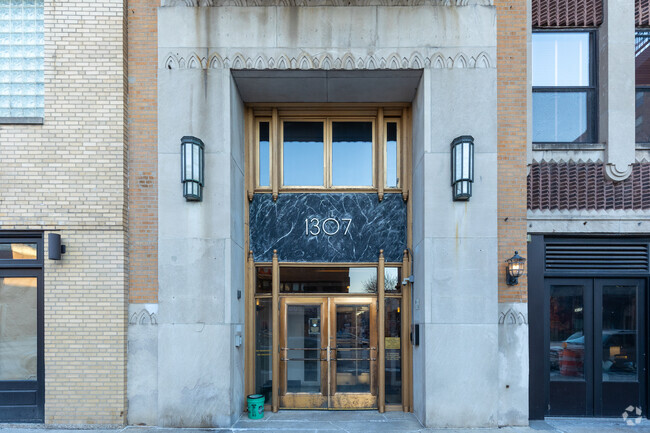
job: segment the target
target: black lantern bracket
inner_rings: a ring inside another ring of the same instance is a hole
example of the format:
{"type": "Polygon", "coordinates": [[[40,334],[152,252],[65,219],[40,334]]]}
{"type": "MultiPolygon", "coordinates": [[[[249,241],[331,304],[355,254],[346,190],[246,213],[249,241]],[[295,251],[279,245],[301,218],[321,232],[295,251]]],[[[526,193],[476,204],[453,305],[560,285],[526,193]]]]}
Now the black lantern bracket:
{"type": "Polygon", "coordinates": [[[518,285],[518,278],[524,274],[526,259],[518,254],[518,251],[515,251],[515,254],[510,259],[506,260],[507,265],[506,280],[507,285],[518,285]]]}
{"type": "Polygon", "coordinates": [[[472,186],[474,179],[474,138],[469,135],[464,135],[455,138],[452,142],[450,147],[451,153],[451,181],[453,201],[468,201],[472,195],[472,186]]]}
{"type": "Polygon", "coordinates": [[[191,136],[183,136],[181,139],[181,181],[183,185],[183,194],[187,201],[202,201],[202,192],[204,185],[204,143],[198,138],[191,136]]]}

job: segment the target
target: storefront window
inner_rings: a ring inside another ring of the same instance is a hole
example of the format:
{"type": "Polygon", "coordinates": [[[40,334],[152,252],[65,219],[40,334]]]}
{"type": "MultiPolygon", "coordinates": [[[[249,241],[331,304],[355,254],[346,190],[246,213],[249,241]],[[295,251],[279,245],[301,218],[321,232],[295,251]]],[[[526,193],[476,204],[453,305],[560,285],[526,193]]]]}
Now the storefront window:
{"type": "Polygon", "coordinates": [[[286,293],[343,293],[356,294],[377,293],[377,268],[372,267],[284,267],[280,271],[280,280],[281,282],[280,291],[286,293]]]}
{"type": "Polygon", "coordinates": [[[385,322],[385,388],[386,404],[401,404],[402,400],[402,382],[401,359],[401,298],[387,298],[385,302],[386,306],[385,311],[386,315],[385,322]]]}
{"type": "Polygon", "coordinates": [[[0,260],[37,260],[37,243],[0,243],[0,260]]]}
{"type": "Polygon", "coordinates": [[[37,375],[37,279],[29,277],[0,278],[0,381],[7,380],[25,380],[36,381],[37,375]]]}
{"type": "Polygon", "coordinates": [[[271,312],[272,298],[257,298],[255,309],[255,336],[256,340],[255,347],[255,392],[264,395],[266,404],[271,402],[272,384],[272,363],[271,359],[272,347],[272,317],[271,312]]]}

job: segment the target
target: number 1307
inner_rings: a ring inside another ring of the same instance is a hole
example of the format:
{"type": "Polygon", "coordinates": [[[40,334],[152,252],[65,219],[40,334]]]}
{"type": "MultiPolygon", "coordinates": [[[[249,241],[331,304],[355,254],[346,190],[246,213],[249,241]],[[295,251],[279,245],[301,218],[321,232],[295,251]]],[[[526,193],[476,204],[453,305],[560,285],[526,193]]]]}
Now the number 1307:
{"type": "Polygon", "coordinates": [[[337,235],[342,230],[344,235],[348,235],[352,220],[351,218],[344,218],[338,219],[330,217],[323,220],[314,217],[305,219],[305,235],[310,236],[318,236],[321,232],[329,236],[337,235]]]}

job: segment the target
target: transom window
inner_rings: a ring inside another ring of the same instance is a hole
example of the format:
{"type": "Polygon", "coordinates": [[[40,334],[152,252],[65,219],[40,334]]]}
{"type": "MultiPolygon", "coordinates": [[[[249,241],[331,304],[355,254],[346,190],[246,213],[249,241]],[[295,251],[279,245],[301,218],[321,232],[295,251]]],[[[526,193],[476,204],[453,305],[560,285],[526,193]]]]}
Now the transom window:
{"type": "Polygon", "coordinates": [[[401,170],[405,165],[401,160],[404,153],[400,148],[403,144],[402,108],[364,109],[355,114],[354,110],[346,110],[344,117],[334,109],[311,113],[308,109],[305,114],[293,109],[274,111],[277,115],[264,115],[267,109],[256,109],[257,114],[253,123],[251,158],[254,173],[251,189],[257,192],[267,192],[283,190],[361,190],[365,191],[402,190],[404,175],[401,170]]]}
{"type": "Polygon", "coordinates": [[[592,32],[539,32],[533,33],[532,42],[533,124],[533,141],[540,143],[591,143],[596,141],[596,93],[594,71],[594,45],[592,32]]]}
{"type": "Polygon", "coordinates": [[[635,135],[637,143],[650,143],[650,29],[636,30],[635,41],[635,76],[636,92],[635,115],[635,135]]]}

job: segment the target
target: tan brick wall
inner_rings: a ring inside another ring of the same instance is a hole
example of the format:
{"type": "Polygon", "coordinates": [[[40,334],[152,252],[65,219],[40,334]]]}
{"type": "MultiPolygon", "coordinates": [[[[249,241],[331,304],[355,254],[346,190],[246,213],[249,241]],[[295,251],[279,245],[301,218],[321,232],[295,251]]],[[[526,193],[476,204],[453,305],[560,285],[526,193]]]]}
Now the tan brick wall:
{"type": "Polygon", "coordinates": [[[157,43],[157,9],[160,0],[129,0],[128,5],[128,48],[129,94],[128,104],[129,142],[129,257],[130,303],[156,303],[158,286],[157,279],[158,268],[157,257],[157,203],[157,43]]]}
{"type": "Polygon", "coordinates": [[[45,113],[43,125],[1,125],[0,130],[0,229],[59,230],[69,251],[60,262],[45,260],[45,362],[46,388],[45,423],[80,423],[121,424],[125,421],[127,260],[126,255],[126,181],[124,25],[124,5],[122,0],[45,0],[45,113]]]}
{"type": "Polygon", "coordinates": [[[526,187],[527,165],[527,96],[528,92],[527,73],[527,45],[528,13],[527,0],[494,0],[497,11],[497,71],[498,153],[498,220],[499,254],[498,270],[499,274],[499,302],[527,302],[527,277],[520,278],[518,285],[508,286],[505,282],[505,261],[513,255],[516,249],[522,256],[526,257],[527,241],[526,213],[527,195],[526,187]]]}

